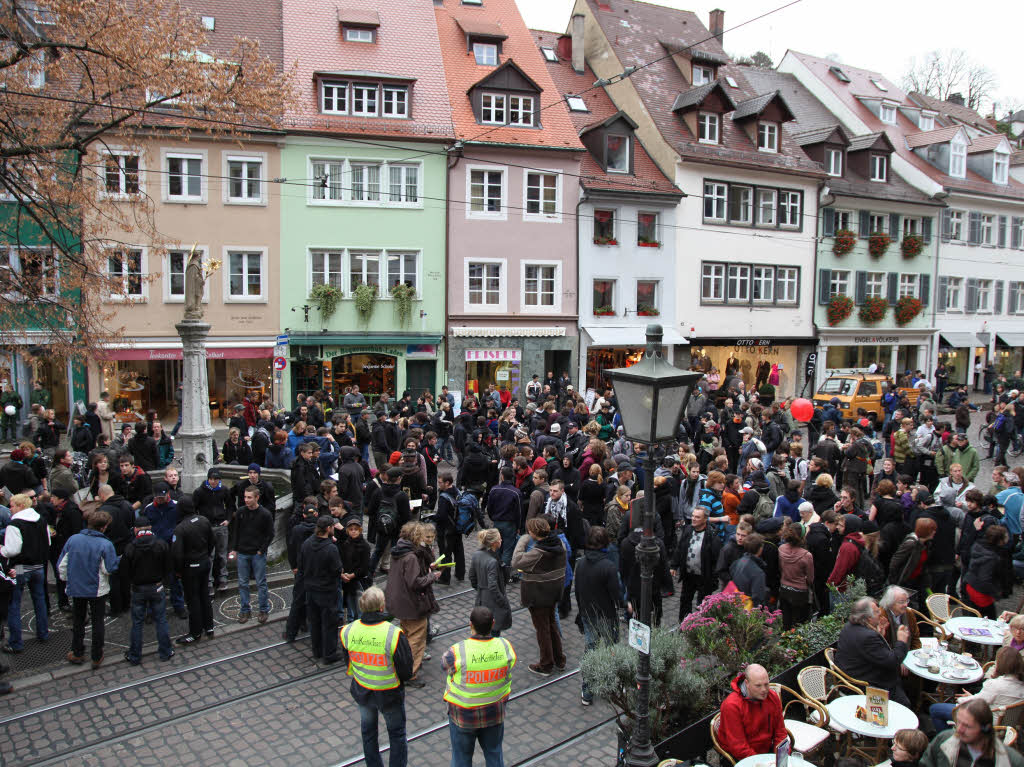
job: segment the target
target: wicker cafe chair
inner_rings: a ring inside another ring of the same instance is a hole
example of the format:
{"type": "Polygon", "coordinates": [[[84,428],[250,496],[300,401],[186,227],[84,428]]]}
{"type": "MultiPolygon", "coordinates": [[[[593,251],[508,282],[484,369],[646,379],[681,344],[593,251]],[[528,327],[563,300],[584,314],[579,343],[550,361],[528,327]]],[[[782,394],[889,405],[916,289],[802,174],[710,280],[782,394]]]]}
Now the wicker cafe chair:
{"type": "Polygon", "coordinates": [[[863,695],[869,683],[854,678],[842,670],[835,662],[835,649],[830,647],[825,649],[824,653],[827,661],[832,671],[841,677],[846,683],[852,687],[857,688],[857,694],[863,695]]]}
{"type": "Polygon", "coordinates": [[[726,752],[719,742],[718,737],[718,731],[720,724],[721,712],[715,714],[710,723],[710,733],[714,749],[728,764],[734,766],[737,761],[727,752],[726,752]]]}
{"type": "Polygon", "coordinates": [[[1015,746],[1018,737],[1016,728],[1005,726],[994,726],[994,730],[997,736],[1001,738],[1007,747],[1011,747],[1015,746]]]}
{"type": "Polygon", "coordinates": [[[992,708],[995,720],[999,725],[1012,728],[1019,730],[1024,724],[1024,701],[1019,702],[1008,706],[998,706],[992,708]]]}
{"type": "MultiPolygon", "coordinates": [[[[830,669],[823,666],[807,666],[798,673],[797,683],[803,697],[808,700],[812,700],[824,707],[835,697],[840,697],[844,695],[857,695],[863,693],[847,682],[847,680],[830,669]]],[[[838,725],[830,719],[826,719],[823,725],[838,733],[845,733],[846,729],[838,725]]],[[[811,722],[817,724],[815,720],[820,714],[815,710],[810,710],[809,717],[811,722]]]]}
{"type": "Polygon", "coordinates": [[[947,594],[937,593],[928,596],[925,601],[927,609],[935,622],[944,623],[959,614],[982,618],[980,612],[968,606],[959,600],[947,594]]]}
{"type": "Polygon", "coordinates": [[[940,642],[949,640],[949,633],[943,628],[941,624],[927,617],[922,613],[912,608],[908,608],[908,613],[912,614],[915,618],[919,628],[923,625],[929,626],[933,632],[933,637],[921,637],[922,647],[936,646],[940,642]]]}
{"type": "Polygon", "coordinates": [[[778,683],[772,683],[771,688],[782,700],[786,694],[790,698],[783,707],[784,725],[791,738],[792,750],[806,754],[814,752],[829,740],[830,734],[828,728],[829,716],[826,708],[816,700],[808,698],[789,687],[778,683]],[[787,718],[788,710],[795,705],[802,710],[800,719],[787,718]],[[803,720],[808,718],[812,719],[812,723],[803,720]]]}

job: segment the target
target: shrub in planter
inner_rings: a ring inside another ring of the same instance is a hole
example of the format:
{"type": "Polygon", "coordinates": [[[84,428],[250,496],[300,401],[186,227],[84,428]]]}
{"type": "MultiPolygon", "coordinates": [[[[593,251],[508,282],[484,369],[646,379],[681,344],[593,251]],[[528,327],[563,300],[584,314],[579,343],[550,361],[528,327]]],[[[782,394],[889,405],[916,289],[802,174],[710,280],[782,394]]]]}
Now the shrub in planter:
{"type": "Polygon", "coordinates": [[[858,315],[862,323],[867,324],[873,324],[878,322],[883,319],[888,309],[888,302],[884,299],[876,297],[867,297],[859,310],[858,315]]]}
{"type": "Polygon", "coordinates": [[[923,307],[922,303],[919,299],[909,296],[904,296],[898,300],[895,309],[895,318],[898,325],[903,326],[909,323],[921,312],[923,307]]]}
{"type": "Polygon", "coordinates": [[[885,232],[874,232],[869,237],[869,254],[875,258],[879,258],[884,255],[893,240],[885,232]]]}
{"type": "Polygon", "coordinates": [[[833,245],[833,253],[837,256],[842,256],[851,252],[857,241],[857,236],[853,231],[846,229],[840,229],[835,233],[833,245]]]}
{"type": "Polygon", "coordinates": [[[901,242],[901,251],[904,257],[908,259],[912,258],[918,255],[922,252],[924,243],[923,238],[919,235],[907,235],[901,242]]]}
{"type": "Polygon", "coordinates": [[[776,392],[775,386],[766,382],[758,389],[758,393],[763,400],[771,401],[774,399],[776,392]]]}
{"type": "Polygon", "coordinates": [[[850,317],[854,306],[854,302],[850,297],[842,295],[836,295],[831,298],[827,307],[827,321],[830,326],[836,325],[850,317]]]}

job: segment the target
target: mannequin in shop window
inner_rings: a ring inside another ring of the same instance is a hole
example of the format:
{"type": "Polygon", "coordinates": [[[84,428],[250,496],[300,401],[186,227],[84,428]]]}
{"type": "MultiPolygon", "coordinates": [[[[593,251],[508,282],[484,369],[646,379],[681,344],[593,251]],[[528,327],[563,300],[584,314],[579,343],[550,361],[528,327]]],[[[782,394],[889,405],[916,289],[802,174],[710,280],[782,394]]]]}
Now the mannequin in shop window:
{"type": "Polygon", "coordinates": [[[727,377],[737,375],[739,370],[739,362],[734,353],[730,353],[725,365],[726,375],[727,377]]]}
{"type": "Polygon", "coordinates": [[[755,390],[760,391],[761,386],[767,383],[768,378],[771,371],[771,365],[767,360],[763,360],[757,364],[755,380],[755,390]]]}

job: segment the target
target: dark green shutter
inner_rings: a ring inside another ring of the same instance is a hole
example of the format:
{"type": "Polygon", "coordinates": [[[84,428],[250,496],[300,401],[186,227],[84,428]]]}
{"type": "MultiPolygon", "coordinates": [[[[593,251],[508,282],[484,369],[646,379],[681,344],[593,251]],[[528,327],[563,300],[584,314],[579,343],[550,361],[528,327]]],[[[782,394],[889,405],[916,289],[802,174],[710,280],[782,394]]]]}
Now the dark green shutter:
{"type": "Polygon", "coordinates": [[[1011,222],[1010,247],[1016,249],[1021,247],[1019,227],[1020,217],[1012,217],[1011,222]]]}
{"type": "Polygon", "coordinates": [[[835,211],[832,207],[827,207],[822,209],[823,223],[823,236],[828,237],[832,237],[835,235],[836,227],[836,220],[835,211]]]}
{"type": "Polygon", "coordinates": [[[1002,309],[1003,299],[1005,284],[1003,280],[997,280],[995,283],[993,310],[993,314],[1002,314],[1002,309]]]}
{"type": "Polygon", "coordinates": [[[975,313],[977,309],[978,291],[976,278],[968,278],[966,282],[965,297],[965,313],[975,313]]]}
{"type": "Polygon", "coordinates": [[[928,217],[922,218],[922,238],[925,243],[930,243],[932,234],[932,218],[928,217]]]}
{"type": "Polygon", "coordinates": [[[971,211],[969,217],[968,242],[972,244],[981,244],[981,213],[971,211]]]}
{"type": "Polygon", "coordinates": [[[830,291],[831,270],[827,269],[819,269],[818,301],[819,305],[828,305],[830,297],[829,295],[830,291]]]}
{"type": "Polygon", "coordinates": [[[861,305],[864,303],[866,295],[866,285],[867,273],[864,271],[855,271],[855,305],[861,305]]]}
{"type": "Polygon", "coordinates": [[[930,274],[919,274],[919,283],[920,293],[919,297],[923,306],[928,307],[930,300],[930,274]]]}
{"type": "Polygon", "coordinates": [[[952,234],[952,211],[948,207],[942,210],[941,221],[941,237],[942,241],[950,241],[952,234]]]}
{"type": "Polygon", "coordinates": [[[888,273],[887,278],[887,299],[889,304],[894,307],[897,302],[897,298],[899,281],[899,273],[888,273]]]}
{"type": "Polygon", "coordinates": [[[1018,302],[1018,282],[1008,282],[1009,290],[1007,301],[1007,314],[1015,314],[1019,311],[1018,302]]]}
{"type": "Polygon", "coordinates": [[[900,230],[900,215],[893,213],[889,215],[889,235],[893,240],[898,242],[901,238],[902,234],[900,230]]]}
{"type": "Polygon", "coordinates": [[[939,311],[945,311],[948,298],[948,277],[940,276],[938,279],[938,283],[936,301],[936,306],[939,311]]]}
{"type": "Polygon", "coordinates": [[[1000,215],[998,218],[998,245],[1001,249],[1006,247],[1006,241],[1007,225],[1008,221],[1006,215],[1000,215]]]}
{"type": "Polygon", "coordinates": [[[862,237],[866,237],[870,235],[870,211],[861,210],[859,213],[859,235],[862,237]]]}

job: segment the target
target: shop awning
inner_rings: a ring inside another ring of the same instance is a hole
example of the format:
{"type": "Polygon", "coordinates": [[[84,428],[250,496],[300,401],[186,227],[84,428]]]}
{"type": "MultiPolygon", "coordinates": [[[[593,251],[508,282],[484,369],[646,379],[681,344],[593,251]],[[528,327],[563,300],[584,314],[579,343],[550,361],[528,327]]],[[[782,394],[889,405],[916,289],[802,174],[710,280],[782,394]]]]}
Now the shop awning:
{"type": "MultiPolygon", "coordinates": [[[[111,348],[102,352],[102,359],[109,360],[136,361],[183,360],[183,353],[180,344],[164,344],[143,348],[111,348]]],[[[273,356],[273,347],[265,344],[258,345],[228,344],[208,342],[206,353],[207,359],[254,359],[269,358],[273,356]]]]}
{"type": "Polygon", "coordinates": [[[1024,347],[1024,333],[1002,332],[997,332],[997,337],[1003,341],[1008,347],[1024,347]]]}
{"type": "Polygon", "coordinates": [[[289,336],[289,342],[293,345],[328,345],[332,346],[377,345],[439,344],[443,340],[441,336],[433,335],[419,335],[409,334],[403,335],[326,333],[320,334],[304,334],[292,332],[289,336]]]}
{"type": "Polygon", "coordinates": [[[963,332],[940,332],[941,338],[945,340],[950,347],[955,348],[970,348],[980,345],[976,334],[963,332]]]}
{"type": "MultiPolygon", "coordinates": [[[[592,327],[584,326],[584,330],[592,339],[592,346],[603,347],[644,347],[646,343],[645,327],[641,326],[626,327],[604,326],[596,326],[592,327]]],[[[688,345],[689,341],[675,330],[669,328],[663,331],[663,344],[668,345],[684,344],[688,345]]]]}

